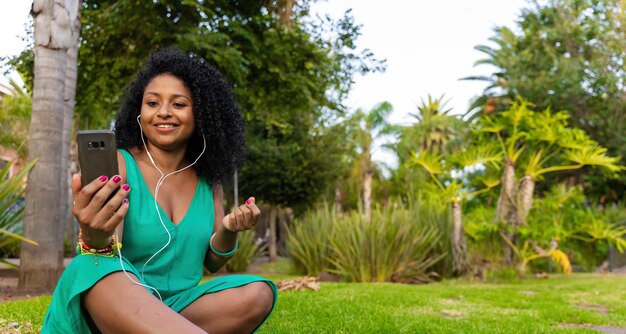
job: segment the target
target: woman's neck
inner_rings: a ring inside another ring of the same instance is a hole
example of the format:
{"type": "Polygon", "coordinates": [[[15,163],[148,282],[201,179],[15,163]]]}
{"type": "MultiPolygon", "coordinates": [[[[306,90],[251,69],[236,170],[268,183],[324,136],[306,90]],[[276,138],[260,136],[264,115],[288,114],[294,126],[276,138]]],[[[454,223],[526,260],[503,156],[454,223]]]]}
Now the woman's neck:
{"type": "MultiPolygon", "coordinates": [[[[184,157],[186,152],[184,149],[171,151],[164,150],[154,145],[148,144],[148,150],[157,167],[165,174],[167,174],[181,169],[185,167],[189,164],[184,157]]],[[[140,158],[145,159],[146,163],[152,165],[146,149],[137,149],[137,152],[140,158]]]]}

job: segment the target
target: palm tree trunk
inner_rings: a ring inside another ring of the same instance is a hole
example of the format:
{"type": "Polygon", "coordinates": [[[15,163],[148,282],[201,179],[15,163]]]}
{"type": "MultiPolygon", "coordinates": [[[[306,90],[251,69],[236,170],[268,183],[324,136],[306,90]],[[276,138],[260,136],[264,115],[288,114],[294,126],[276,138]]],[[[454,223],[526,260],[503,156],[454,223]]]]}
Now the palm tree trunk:
{"type": "Polygon", "coordinates": [[[514,163],[510,160],[506,160],[503,173],[501,180],[501,189],[497,205],[495,218],[497,222],[505,222],[507,223],[516,222],[511,220],[511,216],[513,216],[515,211],[515,174],[514,163]]]}
{"type": "Polygon", "coordinates": [[[471,267],[468,258],[466,240],[462,219],[462,211],[460,201],[453,201],[452,206],[452,217],[453,221],[452,242],[453,270],[456,275],[462,275],[468,272],[471,267]]]}
{"type": "Polygon", "coordinates": [[[62,205],[61,210],[66,226],[65,238],[70,242],[74,241],[76,237],[73,218],[70,209],[73,201],[71,191],[71,176],[73,173],[73,163],[71,160],[75,155],[71,154],[72,133],[73,123],[73,114],[75,102],[75,98],[77,77],[77,64],[80,23],[79,5],[75,14],[74,11],[70,11],[70,16],[76,15],[70,18],[73,23],[71,28],[72,36],[72,41],[71,45],[67,51],[67,60],[64,93],[64,98],[66,107],[64,114],[63,125],[62,164],[66,171],[63,175],[61,182],[63,192],[62,197],[68,199],[62,205]]]}
{"type": "Polygon", "coordinates": [[[372,185],[373,171],[367,169],[363,174],[363,202],[364,216],[367,221],[369,221],[371,217],[371,201],[372,185]]]}
{"type": "Polygon", "coordinates": [[[61,203],[67,199],[63,195],[63,174],[67,172],[63,167],[62,155],[64,114],[65,107],[64,96],[64,86],[66,78],[67,50],[71,43],[70,10],[62,6],[70,2],[57,2],[53,0],[35,0],[32,7],[35,41],[34,54],[35,58],[34,73],[33,106],[28,140],[29,148],[29,160],[39,159],[37,164],[29,174],[26,192],[26,203],[24,219],[24,236],[39,243],[39,247],[23,242],[20,255],[21,261],[18,286],[20,290],[27,291],[31,290],[52,291],[63,269],[63,244],[64,220],[61,203]]]}
{"type": "Polygon", "coordinates": [[[341,188],[340,190],[339,186],[336,186],[335,191],[335,195],[334,199],[335,205],[335,211],[337,215],[341,215],[343,211],[342,204],[342,197],[341,188]]]}
{"type": "Polygon", "coordinates": [[[525,225],[529,212],[532,207],[533,197],[534,193],[535,181],[533,177],[528,174],[521,179],[519,191],[519,198],[517,218],[517,225],[525,225]]]}
{"type": "Polygon", "coordinates": [[[270,208],[270,212],[269,223],[270,229],[269,252],[269,262],[275,262],[277,258],[277,223],[276,225],[278,207],[272,205],[270,208]]]}
{"type": "MultiPolygon", "coordinates": [[[[508,225],[510,229],[514,229],[516,223],[515,184],[516,184],[514,162],[508,159],[507,159],[505,163],[504,169],[501,182],[501,189],[497,205],[495,219],[497,223],[504,222],[508,225]]],[[[507,243],[503,242],[505,261],[510,264],[513,262],[513,250],[507,243]]],[[[505,233],[506,237],[515,245],[515,234],[514,230],[505,233]]]]}

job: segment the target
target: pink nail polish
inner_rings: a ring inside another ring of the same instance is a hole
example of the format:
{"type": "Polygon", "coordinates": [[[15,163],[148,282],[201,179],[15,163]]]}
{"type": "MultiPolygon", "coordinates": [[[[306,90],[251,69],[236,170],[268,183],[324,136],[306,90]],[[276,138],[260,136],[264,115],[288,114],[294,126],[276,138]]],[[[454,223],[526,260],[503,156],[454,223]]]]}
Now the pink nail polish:
{"type": "Polygon", "coordinates": [[[128,191],[130,188],[131,187],[127,184],[125,184],[121,187],[126,191],[128,191]]]}
{"type": "Polygon", "coordinates": [[[251,204],[251,203],[250,199],[247,199],[246,202],[246,204],[251,204]]]}
{"type": "Polygon", "coordinates": [[[114,181],[112,182],[119,183],[121,179],[121,177],[117,175],[115,176],[114,176],[112,180],[114,181]]]}
{"type": "Polygon", "coordinates": [[[130,201],[126,198],[124,198],[123,201],[124,204],[128,204],[129,202],[130,201]]]}
{"type": "Polygon", "coordinates": [[[108,179],[108,177],[104,175],[103,174],[100,178],[99,176],[99,180],[102,182],[106,182],[108,179]]]}

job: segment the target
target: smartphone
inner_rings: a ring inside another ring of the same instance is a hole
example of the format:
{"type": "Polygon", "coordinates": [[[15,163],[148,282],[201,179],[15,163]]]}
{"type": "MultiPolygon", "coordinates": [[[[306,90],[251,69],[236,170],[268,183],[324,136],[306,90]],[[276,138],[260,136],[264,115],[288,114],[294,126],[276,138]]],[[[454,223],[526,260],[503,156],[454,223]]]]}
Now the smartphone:
{"type": "Polygon", "coordinates": [[[109,179],[113,176],[118,174],[118,166],[116,144],[114,131],[109,130],[82,130],[77,132],[76,138],[78,147],[78,158],[81,176],[82,187],[86,185],[105,174],[109,179]]]}

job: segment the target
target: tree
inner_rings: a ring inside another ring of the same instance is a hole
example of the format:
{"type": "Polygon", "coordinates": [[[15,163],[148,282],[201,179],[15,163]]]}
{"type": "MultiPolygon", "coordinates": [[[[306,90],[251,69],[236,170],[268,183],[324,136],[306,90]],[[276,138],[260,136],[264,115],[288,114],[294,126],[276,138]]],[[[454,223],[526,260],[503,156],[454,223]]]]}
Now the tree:
{"type": "Polygon", "coordinates": [[[420,166],[426,170],[431,177],[443,200],[450,205],[452,224],[451,243],[452,247],[451,254],[453,259],[452,263],[453,271],[456,275],[464,275],[472,269],[469,262],[466,241],[466,237],[462,219],[462,202],[498,185],[498,181],[485,182],[483,189],[473,190],[464,184],[463,175],[463,169],[473,166],[499,162],[501,154],[489,146],[482,146],[468,146],[458,153],[447,157],[426,150],[414,153],[407,165],[412,166],[420,166]],[[439,177],[443,177],[446,182],[441,181],[439,177]]]}
{"type": "MultiPolygon", "coordinates": [[[[76,104],[78,128],[109,127],[123,88],[132,78],[152,49],[165,46],[175,46],[196,53],[218,68],[232,85],[248,125],[246,133],[250,148],[247,167],[239,171],[240,192],[245,196],[253,195],[274,206],[295,205],[297,199],[312,204],[335,178],[329,176],[337,172],[333,155],[323,153],[338,150],[342,142],[322,139],[331,137],[326,129],[337,123],[346,111],[343,100],[351,87],[354,75],[384,69],[384,63],[375,59],[368,50],[357,54],[355,42],[360,33],[360,28],[349,14],[339,20],[308,18],[308,1],[302,3],[249,0],[240,1],[184,2],[169,0],[148,1],[120,0],[84,0],[81,14],[82,26],[76,104]],[[255,166],[271,166],[280,161],[279,170],[262,170],[255,166]],[[281,184],[300,185],[276,187],[270,180],[276,180],[279,175],[281,184]],[[312,166],[307,172],[298,173],[302,166],[312,166]],[[325,170],[315,170],[316,166],[324,166],[325,170]],[[323,149],[315,143],[325,143],[323,149]]],[[[28,57],[24,54],[20,63],[27,69],[28,57]]]]}
{"type": "MultiPolygon", "coordinates": [[[[626,157],[626,139],[624,126],[626,122],[626,68],[623,63],[626,58],[626,16],[623,1],[605,0],[551,0],[544,2],[532,2],[530,7],[523,10],[519,18],[516,29],[497,27],[491,40],[496,46],[482,45],[475,47],[486,55],[486,59],[480,60],[476,64],[489,64],[497,67],[493,76],[486,78],[491,83],[477,104],[482,106],[488,101],[501,110],[507,109],[507,101],[514,101],[517,95],[523,96],[539,109],[556,106],[570,113],[572,126],[582,129],[594,140],[606,148],[609,155],[626,157]]],[[[589,192],[598,196],[606,194],[616,201],[626,188],[626,175],[622,174],[620,180],[607,178],[595,172],[590,179],[593,183],[589,192]]]]}
{"type": "Polygon", "coordinates": [[[28,141],[29,160],[39,161],[30,172],[26,192],[26,202],[24,222],[24,236],[39,243],[40,247],[24,242],[21,248],[21,263],[19,277],[19,288],[23,290],[39,290],[52,291],[63,269],[63,235],[64,213],[59,201],[64,202],[66,198],[64,188],[68,185],[62,182],[67,169],[63,167],[62,144],[70,142],[64,136],[64,127],[66,114],[65,89],[67,66],[67,51],[76,40],[72,36],[72,29],[77,18],[79,4],[77,0],[61,2],[50,0],[35,0],[32,8],[35,41],[34,50],[33,106],[28,141]]]}
{"type": "Polygon", "coordinates": [[[422,100],[418,107],[418,113],[410,114],[417,121],[414,125],[409,127],[409,131],[413,131],[419,145],[419,150],[422,151],[426,150],[432,153],[447,153],[451,151],[450,144],[458,142],[462,134],[459,128],[462,126],[463,122],[457,117],[450,114],[452,109],[446,109],[446,103],[443,95],[438,98],[432,98],[429,94],[426,101],[422,100]]]}
{"type": "Polygon", "coordinates": [[[409,113],[416,122],[406,126],[395,126],[390,130],[398,137],[397,142],[386,146],[395,151],[399,161],[399,166],[393,173],[392,179],[394,184],[395,193],[403,196],[410,191],[409,187],[426,181],[421,169],[408,168],[407,164],[413,157],[414,151],[427,151],[431,153],[447,155],[459,151],[466,136],[467,127],[459,117],[451,114],[451,109],[446,108],[446,102],[443,95],[438,98],[434,98],[428,95],[427,100],[422,99],[417,108],[417,113],[409,113]]]}
{"type": "Polygon", "coordinates": [[[373,144],[374,140],[383,136],[389,133],[388,123],[386,119],[393,110],[392,105],[386,101],[380,103],[366,113],[362,109],[357,110],[353,117],[360,127],[354,133],[354,139],[360,152],[359,164],[362,175],[362,181],[363,211],[366,220],[370,220],[371,216],[372,194],[372,180],[375,170],[375,166],[372,157],[373,144]]]}
{"type": "MultiPolygon", "coordinates": [[[[548,108],[540,112],[530,109],[530,103],[520,98],[507,110],[495,115],[483,116],[478,122],[474,123],[478,141],[487,145],[496,141],[503,156],[500,194],[497,205],[495,219],[496,223],[504,223],[509,227],[504,236],[507,243],[516,246],[516,228],[525,225],[528,214],[532,207],[532,200],[537,179],[546,174],[559,171],[580,169],[585,166],[593,166],[602,167],[614,175],[625,169],[617,164],[620,159],[607,155],[607,150],[596,143],[583,130],[570,128],[567,122],[569,115],[563,111],[554,113],[548,108]],[[523,176],[518,180],[516,176],[521,172],[523,176]]],[[[504,257],[511,264],[514,247],[509,247],[504,257]]]]}

